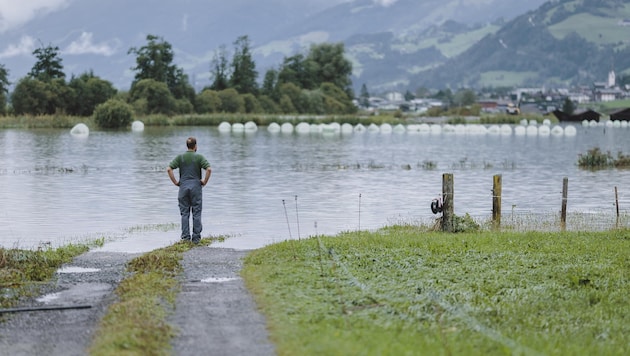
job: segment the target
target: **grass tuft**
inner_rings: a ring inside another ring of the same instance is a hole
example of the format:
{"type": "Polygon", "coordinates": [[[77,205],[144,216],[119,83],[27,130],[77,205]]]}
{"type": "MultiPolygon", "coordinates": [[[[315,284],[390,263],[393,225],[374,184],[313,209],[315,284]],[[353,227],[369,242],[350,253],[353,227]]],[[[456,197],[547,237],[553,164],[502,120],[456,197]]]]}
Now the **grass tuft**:
{"type": "Polygon", "coordinates": [[[595,170],[613,168],[625,169],[630,168],[630,155],[625,155],[621,152],[618,152],[616,159],[610,152],[603,152],[597,146],[596,148],[591,149],[585,154],[580,154],[578,157],[578,167],[585,169],[595,170]]]}

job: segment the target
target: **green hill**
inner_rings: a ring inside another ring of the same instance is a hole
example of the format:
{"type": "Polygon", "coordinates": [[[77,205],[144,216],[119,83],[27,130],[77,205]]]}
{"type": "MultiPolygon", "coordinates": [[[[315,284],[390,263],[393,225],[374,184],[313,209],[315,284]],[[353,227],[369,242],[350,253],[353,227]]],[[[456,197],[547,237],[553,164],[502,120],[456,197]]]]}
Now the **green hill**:
{"type": "Polygon", "coordinates": [[[388,40],[382,34],[377,41],[359,41],[356,37],[346,42],[348,50],[356,68],[354,81],[357,86],[366,83],[378,89],[390,88],[411,89],[422,87],[437,88],[523,86],[544,86],[589,85],[596,81],[605,81],[609,72],[614,69],[618,76],[630,74],[630,4],[620,0],[560,0],[547,2],[537,9],[524,14],[508,22],[469,26],[448,21],[439,26],[433,26],[421,32],[393,36],[388,40]]]}
{"type": "Polygon", "coordinates": [[[614,69],[618,74],[630,73],[630,48],[627,36],[630,30],[624,19],[630,17],[630,5],[617,0],[592,1],[586,0],[566,0],[547,3],[535,11],[523,15],[504,25],[500,30],[488,35],[459,55],[448,60],[438,68],[420,73],[411,79],[411,85],[416,86],[441,87],[458,87],[463,86],[480,87],[514,85],[528,86],[589,85],[596,81],[605,81],[608,72],[614,69]]]}

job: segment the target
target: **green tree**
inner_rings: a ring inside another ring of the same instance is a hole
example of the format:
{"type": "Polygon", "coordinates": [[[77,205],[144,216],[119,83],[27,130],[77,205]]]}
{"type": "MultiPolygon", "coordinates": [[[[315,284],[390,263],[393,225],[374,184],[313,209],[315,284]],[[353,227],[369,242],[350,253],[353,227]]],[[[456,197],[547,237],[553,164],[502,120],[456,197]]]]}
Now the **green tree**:
{"type": "Polygon", "coordinates": [[[26,76],[18,81],[11,96],[11,101],[14,113],[17,115],[29,114],[34,115],[42,115],[46,113],[46,104],[48,101],[48,94],[45,83],[28,76],[26,76]]]}
{"type": "Polygon", "coordinates": [[[218,92],[210,89],[206,89],[201,92],[197,96],[195,103],[196,103],[195,111],[200,114],[211,113],[216,113],[220,112],[222,104],[218,92]]]}
{"type": "Polygon", "coordinates": [[[291,83],[300,88],[309,89],[315,88],[311,75],[312,73],[307,70],[308,66],[305,56],[302,54],[298,54],[285,58],[279,70],[277,83],[278,87],[284,84],[291,83]]]}
{"type": "Polygon", "coordinates": [[[370,100],[369,102],[370,95],[367,88],[366,84],[363,84],[360,91],[359,102],[361,106],[361,107],[366,108],[370,107],[370,100]]]}
{"type": "Polygon", "coordinates": [[[228,113],[241,113],[245,111],[244,106],[245,104],[243,99],[234,88],[229,88],[218,92],[218,95],[221,101],[221,111],[228,113]]]}
{"type": "Polygon", "coordinates": [[[157,81],[153,79],[142,79],[133,85],[129,93],[129,100],[132,105],[138,114],[161,114],[170,115],[177,112],[176,102],[175,99],[165,83],[157,81]]]}
{"type": "Polygon", "coordinates": [[[244,105],[244,109],[245,113],[260,113],[264,112],[257,98],[253,94],[250,93],[241,95],[244,105]]]}
{"type": "Polygon", "coordinates": [[[576,107],[573,101],[568,97],[566,97],[563,104],[562,111],[565,113],[569,115],[573,115],[576,107]]]}
{"type": "Polygon", "coordinates": [[[449,89],[445,89],[447,90],[440,90],[435,94],[431,97],[434,99],[442,101],[442,102],[445,106],[449,107],[452,105],[453,101],[453,94],[451,90],[449,89]]]}
{"type": "Polygon", "coordinates": [[[72,100],[69,104],[67,113],[71,115],[82,116],[91,116],[96,106],[105,102],[115,96],[117,91],[113,86],[111,82],[102,79],[96,76],[91,71],[82,74],[78,77],[72,76],[68,84],[69,88],[73,89],[73,95],[72,100]]]}
{"type": "Polygon", "coordinates": [[[123,101],[118,99],[110,99],[104,103],[98,105],[94,111],[94,118],[96,123],[103,128],[118,128],[125,127],[131,123],[133,116],[133,110],[131,106],[123,101]]]}
{"type": "Polygon", "coordinates": [[[275,114],[283,113],[282,112],[276,101],[266,95],[262,95],[260,96],[259,96],[258,100],[264,113],[275,114]]]}
{"type": "Polygon", "coordinates": [[[221,91],[229,88],[229,81],[227,52],[225,47],[223,44],[215,53],[211,65],[211,72],[212,82],[209,88],[216,91],[221,91]]]}
{"type": "Polygon", "coordinates": [[[278,105],[281,112],[281,113],[288,114],[292,114],[297,113],[297,111],[291,99],[288,95],[284,94],[282,94],[278,105]]]}
{"type": "Polygon", "coordinates": [[[356,107],[343,89],[331,83],[326,82],[321,85],[320,89],[325,96],[325,108],[327,114],[351,114],[356,112],[356,107]]]}
{"type": "MultiPolygon", "coordinates": [[[[281,100],[285,97],[290,98],[294,112],[295,113],[306,113],[308,110],[308,99],[300,87],[293,83],[285,83],[280,86],[280,90],[281,100]]],[[[284,113],[285,109],[288,105],[280,103],[280,105],[284,113]]]]}
{"type": "Polygon", "coordinates": [[[235,50],[231,65],[232,71],[230,79],[230,87],[234,88],[241,94],[252,94],[256,95],[258,91],[258,86],[257,81],[258,73],[256,70],[255,63],[252,58],[249,40],[248,36],[241,36],[234,42],[235,50]]]}
{"type": "Polygon", "coordinates": [[[195,97],[194,90],[190,84],[187,75],[185,75],[182,69],[173,64],[174,58],[174,53],[171,44],[160,37],[150,34],[146,36],[147,44],[139,48],[133,47],[129,49],[128,54],[132,54],[136,56],[136,66],[131,69],[136,72],[132,86],[141,81],[146,79],[150,79],[167,84],[168,89],[176,99],[186,99],[192,103],[195,97]]]}
{"type": "Polygon", "coordinates": [[[57,113],[65,113],[69,103],[72,98],[72,91],[65,83],[63,79],[55,79],[47,82],[26,76],[18,82],[11,96],[11,101],[14,113],[19,115],[23,114],[38,115],[49,115],[57,113]]]}
{"type": "Polygon", "coordinates": [[[62,60],[59,54],[59,47],[50,45],[36,49],[31,53],[36,57],[36,61],[28,75],[32,78],[47,82],[57,79],[66,79],[63,70],[62,60]]]}
{"type": "Polygon", "coordinates": [[[343,43],[332,44],[327,43],[316,44],[311,46],[307,60],[310,64],[306,68],[312,72],[310,77],[315,78],[315,86],[319,86],[323,83],[331,83],[340,88],[351,98],[354,97],[351,78],[352,72],[352,63],[344,57],[345,48],[343,43]]]}
{"type": "Polygon", "coordinates": [[[175,76],[176,67],[172,63],[174,58],[174,54],[171,45],[160,37],[150,34],[146,36],[147,44],[139,48],[132,47],[128,50],[128,54],[132,54],[136,56],[136,66],[131,69],[136,72],[133,84],[142,80],[149,79],[168,84],[175,76]]]}
{"type": "Polygon", "coordinates": [[[265,74],[261,90],[261,94],[266,96],[277,102],[279,98],[278,85],[278,71],[272,68],[268,70],[265,74]]]}
{"type": "Polygon", "coordinates": [[[326,110],[325,103],[326,96],[323,94],[321,90],[313,90],[308,92],[307,90],[306,95],[308,99],[308,113],[320,115],[326,114],[326,110]]]}
{"type": "Polygon", "coordinates": [[[9,72],[8,71],[3,64],[0,64],[0,114],[4,115],[6,113],[6,109],[10,83],[8,79],[9,72]]]}
{"type": "Polygon", "coordinates": [[[171,92],[176,99],[188,101],[188,104],[192,105],[194,102],[196,94],[194,89],[190,83],[188,77],[181,68],[176,68],[174,79],[171,83],[167,83],[171,92]]]}
{"type": "Polygon", "coordinates": [[[185,98],[180,98],[182,99],[174,99],[174,113],[179,114],[189,114],[194,112],[195,110],[194,105],[189,100],[185,98]]]}
{"type": "Polygon", "coordinates": [[[474,91],[469,89],[462,89],[464,90],[459,90],[453,97],[453,102],[455,106],[459,107],[463,107],[473,105],[476,101],[477,100],[476,95],[474,91]]]}

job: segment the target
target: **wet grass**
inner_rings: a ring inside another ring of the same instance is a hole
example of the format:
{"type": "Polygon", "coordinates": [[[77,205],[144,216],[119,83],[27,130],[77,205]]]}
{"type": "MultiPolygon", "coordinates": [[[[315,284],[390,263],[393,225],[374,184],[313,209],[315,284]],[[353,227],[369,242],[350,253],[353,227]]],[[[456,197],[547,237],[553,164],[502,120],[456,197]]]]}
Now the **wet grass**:
{"type": "Polygon", "coordinates": [[[176,223],[164,223],[160,224],[151,224],[137,225],[129,228],[126,230],[130,233],[141,232],[148,232],[157,231],[166,232],[173,231],[179,228],[181,226],[176,223]]]}
{"type": "Polygon", "coordinates": [[[177,334],[177,330],[166,322],[166,318],[173,311],[176,297],[180,289],[180,282],[178,278],[182,271],[181,261],[184,252],[192,248],[211,244],[215,240],[203,238],[199,245],[182,242],[150,252],[128,262],[127,271],[130,275],[120,283],[115,292],[118,298],[117,302],[110,306],[107,313],[102,319],[90,349],[90,355],[171,355],[171,349],[170,341],[177,334]]]}
{"type": "Polygon", "coordinates": [[[350,354],[377,355],[431,354],[436,355],[573,354],[622,355],[630,353],[630,229],[594,232],[483,232],[451,234],[428,232],[426,228],[407,225],[387,228],[374,232],[350,232],[334,237],[320,237],[274,244],[252,252],[246,259],[242,274],[268,321],[273,340],[280,355],[350,354]]]}
{"type": "Polygon", "coordinates": [[[95,126],[93,119],[90,117],[83,117],[63,115],[42,115],[38,116],[24,115],[18,116],[0,116],[0,129],[48,129],[52,128],[59,129],[69,129],[79,123],[84,123],[91,127],[95,126]]]}
{"type": "Polygon", "coordinates": [[[606,152],[601,151],[599,147],[591,148],[586,154],[579,154],[577,166],[583,169],[596,170],[614,168],[626,169],[630,168],[630,155],[626,155],[621,152],[618,152],[616,157],[613,156],[610,151],[606,152]]]}
{"type": "Polygon", "coordinates": [[[73,258],[88,251],[91,246],[101,246],[105,239],[98,239],[92,243],[82,244],[69,244],[62,247],[55,248],[44,246],[34,250],[10,249],[0,248],[0,307],[5,308],[13,307],[19,302],[20,298],[28,298],[39,294],[40,286],[50,281],[57,270],[65,263],[71,262],[73,258]]]}

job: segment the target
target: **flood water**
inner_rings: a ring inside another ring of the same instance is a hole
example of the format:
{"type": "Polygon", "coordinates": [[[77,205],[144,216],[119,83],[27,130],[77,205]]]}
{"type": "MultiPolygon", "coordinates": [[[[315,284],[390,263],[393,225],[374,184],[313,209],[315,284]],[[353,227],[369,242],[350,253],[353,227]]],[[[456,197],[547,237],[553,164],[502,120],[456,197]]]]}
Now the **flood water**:
{"type": "Polygon", "coordinates": [[[130,240],[145,248],[179,239],[177,191],[168,178],[165,170],[172,157],[186,150],[185,141],[188,136],[197,136],[199,151],[210,161],[213,171],[211,180],[204,189],[203,236],[230,235],[221,247],[256,248],[270,243],[320,234],[335,234],[342,231],[373,229],[397,222],[429,222],[437,217],[430,210],[430,202],[441,194],[443,173],[454,173],[454,205],[456,215],[468,213],[475,218],[485,219],[492,213],[492,175],[501,174],[503,183],[502,205],[504,213],[547,212],[554,215],[561,207],[563,177],[569,178],[568,211],[613,213],[615,209],[615,190],[617,186],[621,211],[628,211],[630,204],[630,170],[584,171],[576,166],[578,155],[596,146],[605,151],[630,153],[630,129],[622,127],[583,127],[577,124],[575,136],[496,134],[478,134],[397,132],[307,133],[272,133],[262,126],[255,132],[220,132],[217,127],[191,127],[147,128],[142,132],[114,132],[92,131],[88,137],[75,137],[67,130],[0,130],[0,245],[27,248],[44,244],[56,245],[87,238],[105,237],[111,241],[130,240]]]}

